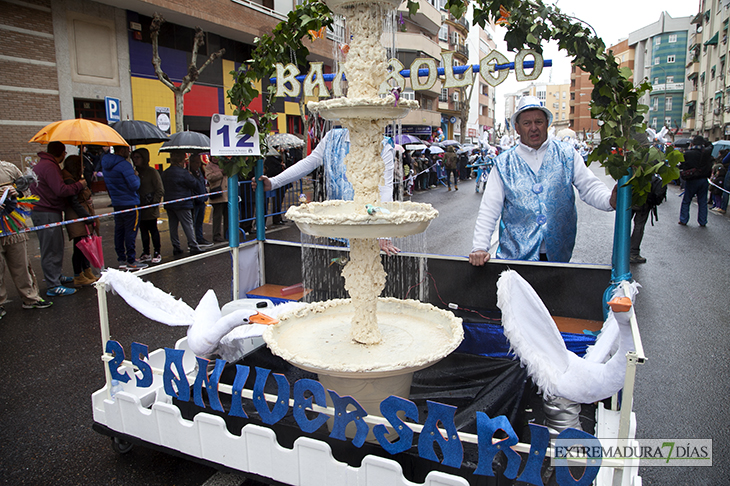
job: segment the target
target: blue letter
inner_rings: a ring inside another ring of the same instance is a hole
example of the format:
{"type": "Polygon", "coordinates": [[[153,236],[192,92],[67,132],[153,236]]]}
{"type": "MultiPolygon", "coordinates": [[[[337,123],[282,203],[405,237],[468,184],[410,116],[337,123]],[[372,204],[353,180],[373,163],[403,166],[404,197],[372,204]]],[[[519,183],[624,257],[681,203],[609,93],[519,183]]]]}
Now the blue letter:
{"type": "Polygon", "coordinates": [[[165,348],[165,365],[163,375],[163,380],[165,393],[170,396],[185,402],[189,401],[190,396],[189,383],[185,374],[183,366],[183,362],[184,350],[165,348]],[[172,369],[173,363],[177,369],[177,376],[172,369]],[[173,385],[173,381],[177,389],[177,393],[173,385]]]}
{"type": "Polygon", "coordinates": [[[214,370],[209,379],[207,375],[207,367],[209,360],[200,357],[196,357],[198,364],[198,371],[194,385],[194,403],[200,407],[205,408],[204,401],[202,397],[202,388],[205,384],[210,405],[213,410],[223,412],[224,410],[221,404],[218,393],[218,388],[219,380],[224,368],[226,361],[217,359],[214,370]]]}
{"type": "MultiPolygon", "coordinates": [[[[602,462],[602,456],[596,458],[589,455],[587,463],[583,474],[578,481],[574,479],[568,467],[567,458],[555,458],[555,469],[557,482],[562,486],[570,485],[583,486],[589,486],[597,476],[602,462]]],[[[602,450],[600,442],[597,438],[590,434],[576,429],[569,428],[562,431],[556,439],[555,443],[556,447],[570,448],[576,445],[580,445],[591,451],[597,451],[602,454],[602,450]]]]}
{"type": "Polygon", "coordinates": [[[418,408],[414,402],[402,398],[391,395],[380,403],[380,409],[382,416],[387,419],[399,438],[396,442],[392,443],[386,438],[387,430],[386,426],[382,424],[376,425],[373,429],[373,433],[380,444],[385,450],[391,454],[395,454],[406,451],[412,447],[414,433],[410,427],[398,417],[397,413],[402,410],[406,418],[418,423],[419,417],[418,408]]]}
{"type": "Polygon", "coordinates": [[[111,340],[108,340],[106,344],[105,352],[113,355],[113,359],[108,364],[111,376],[111,378],[125,383],[130,380],[130,376],[126,372],[124,375],[120,374],[118,370],[125,358],[124,352],[123,348],[119,342],[111,340]]]}
{"type": "Polygon", "coordinates": [[[494,476],[492,467],[493,461],[497,453],[501,451],[506,455],[508,462],[507,467],[504,472],[504,476],[510,479],[514,479],[518,473],[521,460],[519,454],[509,447],[517,444],[519,440],[511,425],[505,416],[500,416],[490,419],[484,412],[476,412],[477,422],[478,444],[478,451],[479,455],[478,466],[474,473],[479,475],[494,476]],[[509,437],[493,444],[492,440],[497,430],[503,430],[509,437]]]}
{"type": "Polygon", "coordinates": [[[538,486],[543,486],[541,475],[541,470],[547,448],[549,445],[550,437],[548,428],[544,426],[533,424],[529,424],[530,429],[531,441],[530,451],[527,462],[523,471],[517,481],[524,482],[538,486]]]}
{"type": "Polygon", "coordinates": [[[419,456],[438,463],[438,458],[434,450],[434,441],[438,442],[444,458],[442,464],[456,468],[460,468],[463,458],[463,447],[458,437],[458,433],[454,423],[454,416],[456,411],[456,407],[442,404],[435,402],[427,401],[427,418],[419,437],[418,444],[419,456]],[[439,422],[441,422],[447,433],[447,438],[443,437],[438,429],[439,422]]]}
{"type": "Polygon", "coordinates": [[[148,346],[144,344],[133,342],[131,346],[131,354],[132,352],[131,360],[134,366],[136,366],[142,373],[142,377],[137,377],[136,386],[142,388],[150,387],[153,382],[153,374],[151,366],[142,358],[149,359],[148,350],[148,346]]]}
{"type": "Polygon", "coordinates": [[[324,387],[320,382],[310,379],[299,379],[294,386],[294,406],[293,415],[298,425],[303,432],[308,433],[312,433],[321,427],[327,421],[328,417],[325,413],[317,413],[317,417],[311,420],[307,416],[305,409],[312,408],[313,401],[320,406],[326,407],[326,396],[324,387]],[[308,391],[312,394],[307,399],[304,395],[308,391]]]}
{"type": "Polygon", "coordinates": [[[250,368],[247,366],[236,364],[236,373],[232,389],[231,402],[231,407],[229,413],[230,416],[242,417],[243,418],[248,418],[242,406],[242,391],[249,374],[250,368]]]}
{"type": "Polygon", "coordinates": [[[290,385],[284,374],[273,374],[278,387],[277,401],[270,411],[264,395],[264,389],[270,370],[263,368],[256,367],[256,377],[254,389],[253,401],[256,409],[264,423],[271,425],[275,424],[285,416],[289,408],[290,385]]]}
{"type": "Polygon", "coordinates": [[[356,433],[352,443],[358,448],[363,445],[370,427],[361,419],[368,414],[355,399],[349,396],[341,397],[333,390],[327,390],[333,402],[335,411],[333,428],[330,437],[342,440],[346,440],[345,430],[348,423],[354,421],[356,425],[356,433]],[[353,405],[356,411],[347,412],[348,405],[353,405]]]}

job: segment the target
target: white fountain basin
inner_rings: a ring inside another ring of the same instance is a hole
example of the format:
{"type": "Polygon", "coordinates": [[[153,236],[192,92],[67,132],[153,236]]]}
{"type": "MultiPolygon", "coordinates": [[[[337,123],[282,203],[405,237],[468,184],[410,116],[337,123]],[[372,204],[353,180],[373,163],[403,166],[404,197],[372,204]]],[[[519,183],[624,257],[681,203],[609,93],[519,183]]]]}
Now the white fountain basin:
{"type": "Polygon", "coordinates": [[[364,345],[354,342],[350,336],[350,326],[353,315],[353,309],[348,298],[308,304],[303,307],[279,316],[280,322],[266,329],[263,336],[272,353],[305,370],[337,377],[354,378],[358,376],[363,378],[395,376],[406,371],[413,372],[428,366],[445,357],[458,347],[463,338],[461,319],[456,317],[452,313],[418,301],[379,297],[377,311],[378,324],[383,338],[381,343],[374,345],[364,345]]]}
{"type": "MultiPolygon", "coordinates": [[[[263,338],[272,352],[299,368],[316,373],[319,380],[326,389],[334,390],[341,396],[352,396],[371,415],[380,415],[380,402],[392,395],[408,399],[414,372],[434,364],[455,350],[464,338],[462,320],[451,313],[418,301],[379,298],[377,312],[378,324],[383,338],[381,344],[365,345],[354,342],[349,336],[353,311],[349,298],[309,304],[290,312],[278,316],[281,322],[264,330],[263,338]]],[[[345,436],[355,437],[355,425],[349,423],[345,436]]],[[[376,442],[370,430],[366,440],[376,442]]],[[[333,427],[331,418],[327,426],[333,427]]],[[[327,396],[328,405],[333,404],[327,396]]]]}
{"type": "Polygon", "coordinates": [[[356,238],[387,238],[408,236],[424,232],[432,220],[438,216],[438,211],[428,204],[409,202],[394,202],[380,203],[379,207],[388,211],[377,211],[370,215],[364,205],[357,204],[352,201],[326,201],[321,203],[316,202],[290,207],[286,214],[287,218],[294,221],[301,231],[312,236],[325,237],[356,238]]]}
{"type": "Polygon", "coordinates": [[[326,100],[319,102],[309,102],[307,106],[310,111],[317,113],[322,117],[329,120],[342,119],[354,119],[373,120],[382,119],[386,120],[404,118],[410,110],[420,108],[417,100],[400,100],[396,105],[394,95],[389,95],[384,98],[338,98],[326,100]]]}

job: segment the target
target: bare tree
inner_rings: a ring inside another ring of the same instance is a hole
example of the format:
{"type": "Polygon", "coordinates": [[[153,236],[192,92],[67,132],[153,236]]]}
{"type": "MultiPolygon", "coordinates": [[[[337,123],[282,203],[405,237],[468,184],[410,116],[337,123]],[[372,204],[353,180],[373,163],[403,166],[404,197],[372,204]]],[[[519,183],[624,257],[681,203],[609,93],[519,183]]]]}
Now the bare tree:
{"type": "Polygon", "coordinates": [[[460,141],[462,144],[466,142],[468,120],[470,108],[470,101],[472,94],[474,85],[473,84],[468,87],[459,87],[459,97],[461,101],[458,106],[461,126],[460,141]]]}
{"type": "Polygon", "coordinates": [[[190,63],[188,67],[188,72],[179,86],[176,86],[165,72],[161,69],[161,61],[158,49],[158,41],[160,28],[165,21],[159,13],[155,13],[150,28],[153,52],[152,63],[159,80],[173,92],[175,96],[176,132],[180,132],[184,130],[183,122],[184,112],[184,95],[190,91],[193,85],[199,77],[203,70],[216,59],[221,57],[225,52],[224,48],[210,55],[204,64],[199,69],[197,66],[197,57],[199,48],[205,44],[205,35],[200,27],[195,27],[195,34],[190,63]]]}

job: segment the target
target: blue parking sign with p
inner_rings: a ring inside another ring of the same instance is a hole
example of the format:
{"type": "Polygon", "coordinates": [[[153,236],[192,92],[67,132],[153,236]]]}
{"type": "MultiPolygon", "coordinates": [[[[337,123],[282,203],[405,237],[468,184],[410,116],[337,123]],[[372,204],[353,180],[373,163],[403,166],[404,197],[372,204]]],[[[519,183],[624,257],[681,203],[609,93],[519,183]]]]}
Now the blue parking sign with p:
{"type": "Polygon", "coordinates": [[[107,120],[109,123],[120,121],[120,101],[118,98],[106,97],[105,98],[106,114],[107,120]]]}

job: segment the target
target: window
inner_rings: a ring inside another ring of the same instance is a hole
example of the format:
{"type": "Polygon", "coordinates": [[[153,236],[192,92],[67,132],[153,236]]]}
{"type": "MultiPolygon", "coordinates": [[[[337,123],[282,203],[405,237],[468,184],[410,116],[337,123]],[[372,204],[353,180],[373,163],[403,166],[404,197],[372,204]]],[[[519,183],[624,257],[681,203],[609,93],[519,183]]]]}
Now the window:
{"type": "Polygon", "coordinates": [[[672,109],[672,98],[671,96],[667,96],[666,98],[665,96],[665,110],[667,111],[671,111],[672,109]]]}
{"type": "Polygon", "coordinates": [[[662,37],[658,36],[654,38],[654,45],[657,46],[661,44],[661,38],[662,37]]]}
{"type": "Polygon", "coordinates": [[[401,97],[405,100],[411,100],[411,101],[415,100],[415,93],[416,92],[411,89],[406,89],[401,93],[401,97]]]}
{"type": "Polygon", "coordinates": [[[659,106],[659,99],[658,97],[654,97],[652,100],[652,110],[657,111],[659,106]]]}
{"type": "MultiPolygon", "coordinates": [[[[546,98],[546,91],[542,90],[538,90],[537,93],[537,98],[539,99],[543,102],[546,98]]],[[[545,103],[541,103],[543,104],[545,103]]]]}
{"type": "Polygon", "coordinates": [[[564,102],[562,102],[562,110],[565,110],[566,108],[566,103],[564,102]]]}
{"type": "Polygon", "coordinates": [[[667,56],[667,63],[674,63],[675,61],[675,55],[671,55],[667,56]]]}
{"type": "Polygon", "coordinates": [[[667,76],[666,79],[666,83],[669,84],[674,82],[674,76],[667,76]]]}
{"type": "Polygon", "coordinates": [[[659,84],[659,78],[657,77],[655,77],[653,81],[654,86],[655,85],[659,84]]]}
{"type": "Polygon", "coordinates": [[[566,97],[566,91],[563,91],[562,94],[562,98],[565,99],[566,97]]]}
{"type": "Polygon", "coordinates": [[[654,60],[654,65],[659,65],[660,63],[660,59],[659,57],[655,57],[654,60]]]}
{"type": "Polygon", "coordinates": [[[448,41],[448,24],[442,24],[438,35],[439,40],[446,41],[448,41]]]}
{"type": "Polygon", "coordinates": [[[652,121],[651,125],[652,127],[656,127],[657,125],[657,118],[655,117],[651,119],[653,120],[652,121]]]}
{"type": "Polygon", "coordinates": [[[664,122],[665,122],[665,126],[670,127],[671,127],[672,123],[672,120],[670,116],[666,116],[664,122]]]}
{"type": "Polygon", "coordinates": [[[670,34],[668,37],[668,42],[671,43],[676,43],[678,38],[677,35],[678,34],[670,34]]]}
{"type": "Polygon", "coordinates": [[[446,88],[442,88],[440,93],[439,100],[441,102],[447,102],[448,100],[448,89],[446,88]]]}

